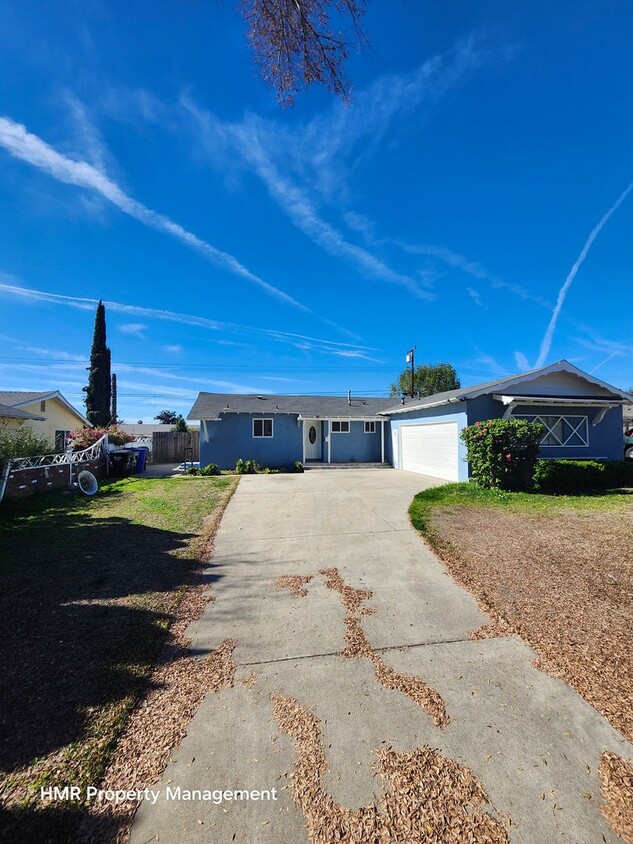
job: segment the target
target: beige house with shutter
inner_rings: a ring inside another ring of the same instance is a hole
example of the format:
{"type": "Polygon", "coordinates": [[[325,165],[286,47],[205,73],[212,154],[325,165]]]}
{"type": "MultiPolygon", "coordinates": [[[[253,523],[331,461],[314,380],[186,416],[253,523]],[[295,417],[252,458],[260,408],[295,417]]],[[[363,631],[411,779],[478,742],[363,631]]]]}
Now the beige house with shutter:
{"type": "Polygon", "coordinates": [[[64,451],[66,437],[69,432],[85,426],[91,427],[87,419],[58,391],[35,392],[19,391],[0,391],[0,426],[9,429],[25,424],[32,428],[37,435],[45,438],[49,441],[52,451],[64,451]]]}

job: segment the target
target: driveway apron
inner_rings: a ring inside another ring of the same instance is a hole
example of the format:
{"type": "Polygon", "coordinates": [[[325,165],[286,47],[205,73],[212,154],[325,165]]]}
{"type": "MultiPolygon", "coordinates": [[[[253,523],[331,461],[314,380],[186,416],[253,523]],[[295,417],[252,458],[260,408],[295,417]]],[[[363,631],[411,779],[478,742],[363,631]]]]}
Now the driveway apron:
{"type": "Polygon", "coordinates": [[[475,812],[490,815],[512,842],[588,844],[621,842],[602,816],[598,765],[605,750],[633,761],[633,747],[567,685],[533,668],[534,652],[517,637],[469,640],[467,635],[489,621],[470,594],[455,583],[409,523],[407,509],[415,492],[443,482],[394,469],[311,470],[302,475],[244,476],[222,519],[208,571],[212,601],[189,631],[193,652],[203,659],[227,638],[235,641],[236,678],[232,688],[206,696],[165,771],[158,802],[141,804],[132,829],[131,844],[192,842],[301,844],[332,840],[309,831],[328,824],[328,814],[379,804],[393,782],[378,765],[378,753],[390,747],[398,755],[430,747],[459,772],[469,769],[488,799],[475,812]],[[205,790],[277,790],[277,800],[166,800],[166,787],[205,790]],[[279,717],[284,706],[286,714],[312,724],[311,763],[301,756],[301,736],[279,717]],[[310,804],[310,788],[300,780],[319,753],[324,753],[317,792],[326,814],[310,804]]]}

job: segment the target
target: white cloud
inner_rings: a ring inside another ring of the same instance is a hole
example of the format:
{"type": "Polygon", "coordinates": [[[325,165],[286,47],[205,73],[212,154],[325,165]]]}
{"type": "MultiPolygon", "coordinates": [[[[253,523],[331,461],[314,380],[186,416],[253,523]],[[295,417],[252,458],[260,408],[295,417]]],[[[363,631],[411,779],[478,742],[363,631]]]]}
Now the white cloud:
{"type": "Polygon", "coordinates": [[[313,313],[310,309],[286,293],[270,284],[246,268],[232,255],[213,246],[168,218],[148,208],[128,195],[102,171],[85,161],[78,161],[62,155],[37,136],[28,132],[24,126],[6,117],[0,117],[0,144],[13,156],[47,173],[58,181],[95,191],[109,201],[123,212],[150,227],[169,234],[221,268],[256,285],[275,298],[304,312],[313,313]]]}
{"type": "Polygon", "coordinates": [[[374,235],[372,222],[362,214],[345,207],[349,199],[351,175],[360,162],[370,156],[384,137],[395,117],[411,113],[424,102],[433,103],[486,59],[468,43],[459,47],[448,57],[435,57],[409,73],[384,75],[363,91],[358,92],[350,107],[337,102],[323,114],[296,128],[279,120],[266,120],[249,114],[239,123],[222,122],[214,115],[197,106],[187,94],[181,98],[181,103],[193,120],[197,154],[202,146],[211,160],[223,173],[231,156],[246,165],[264,182],[271,196],[296,227],[327,253],[350,264],[364,277],[400,286],[419,298],[435,298],[418,279],[394,269],[382,258],[349,240],[326,216],[328,209],[342,216],[348,227],[359,233],[372,248],[381,245],[374,235]]]}
{"type": "MultiPolygon", "coordinates": [[[[224,323],[201,316],[105,300],[106,309],[149,319],[173,322],[215,331],[233,333],[254,338],[266,337],[288,345],[296,345],[297,340],[308,341],[316,351],[328,351],[334,348],[344,348],[353,350],[376,351],[373,347],[352,343],[341,342],[273,329],[244,326],[234,323],[224,323]]],[[[27,303],[46,302],[52,304],[67,306],[93,312],[98,300],[93,298],[71,296],[63,294],[51,293],[21,286],[14,283],[12,277],[0,274],[0,278],[7,278],[8,282],[0,281],[0,294],[18,298],[27,303]]]]}
{"type": "Polygon", "coordinates": [[[118,326],[118,330],[124,334],[133,335],[139,337],[143,337],[147,326],[143,324],[139,323],[125,323],[118,326]]]}
{"type": "Polygon", "coordinates": [[[553,338],[559,317],[569,289],[577,273],[584,262],[594,241],[608,221],[633,189],[632,181],[621,194],[615,202],[602,217],[598,223],[591,232],[559,292],[558,297],[549,322],[542,340],[539,354],[536,364],[536,368],[542,367],[546,361],[550,351],[553,338]]]}
{"type": "Polygon", "coordinates": [[[481,299],[481,297],[478,291],[471,287],[467,287],[467,292],[476,305],[480,307],[485,307],[481,299]]]}
{"type": "Polygon", "coordinates": [[[184,350],[182,346],[175,344],[171,345],[165,345],[162,347],[164,351],[168,352],[169,354],[173,354],[178,355],[184,350]]]}
{"type": "Polygon", "coordinates": [[[412,244],[401,241],[396,242],[405,252],[416,255],[423,255],[436,258],[451,267],[459,269],[474,278],[488,282],[493,289],[505,289],[522,300],[534,302],[545,308],[551,308],[551,303],[539,296],[531,293],[520,285],[506,281],[490,272],[482,265],[469,259],[462,255],[444,247],[427,244],[412,244]]]}
{"type": "Polygon", "coordinates": [[[519,371],[524,372],[530,370],[531,367],[527,358],[522,352],[518,351],[514,353],[515,361],[519,371]]]}

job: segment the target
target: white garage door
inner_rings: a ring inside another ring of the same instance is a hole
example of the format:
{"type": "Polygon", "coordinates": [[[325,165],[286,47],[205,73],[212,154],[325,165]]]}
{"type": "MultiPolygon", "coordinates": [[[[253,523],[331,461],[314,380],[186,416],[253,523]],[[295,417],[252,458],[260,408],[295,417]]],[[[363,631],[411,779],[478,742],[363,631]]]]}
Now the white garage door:
{"type": "Polygon", "coordinates": [[[400,427],[401,444],[401,456],[400,465],[402,469],[452,481],[458,481],[459,468],[458,461],[458,427],[457,422],[444,422],[438,423],[415,425],[408,425],[400,427]]]}

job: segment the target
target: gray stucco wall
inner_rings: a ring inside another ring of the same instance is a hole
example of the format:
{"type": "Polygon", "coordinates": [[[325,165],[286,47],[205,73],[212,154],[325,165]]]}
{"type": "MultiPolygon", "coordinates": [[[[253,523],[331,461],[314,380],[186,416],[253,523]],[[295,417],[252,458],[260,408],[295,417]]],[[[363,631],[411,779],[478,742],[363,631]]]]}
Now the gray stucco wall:
{"type": "Polygon", "coordinates": [[[201,424],[200,453],[200,466],[214,463],[224,470],[234,468],[237,459],[254,459],[263,467],[291,467],[294,462],[303,458],[303,426],[297,425],[297,415],[281,414],[274,415],[229,413],[220,415],[219,422],[208,421],[201,424]],[[252,437],[252,424],[254,418],[273,418],[273,438],[252,437]]]}

